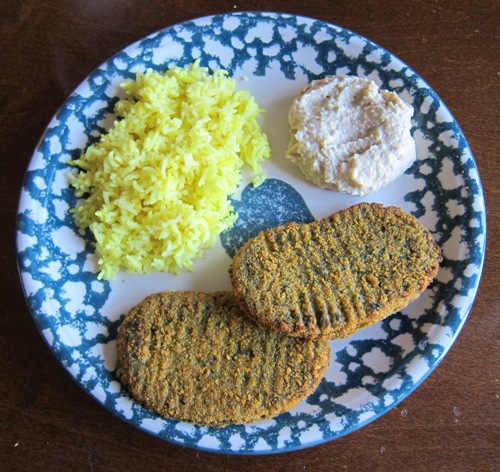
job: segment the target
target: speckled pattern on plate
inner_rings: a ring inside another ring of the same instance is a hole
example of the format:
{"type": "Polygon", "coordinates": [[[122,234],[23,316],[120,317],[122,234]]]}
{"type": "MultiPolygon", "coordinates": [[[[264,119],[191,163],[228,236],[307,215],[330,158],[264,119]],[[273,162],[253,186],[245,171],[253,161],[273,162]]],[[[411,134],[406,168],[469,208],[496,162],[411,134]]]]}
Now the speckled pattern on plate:
{"type": "Polygon", "coordinates": [[[477,291],[484,258],[486,227],[484,200],[477,168],[467,143],[457,123],[437,95],[413,70],[382,48],[352,32],[321,21],[285,14],[250,12],[205,17],[173,26],[148,36],[117,54],[93,72],[70,96],[49,125],[32,157],[21,192],[17,228],[18,264],[26,298],[38,328],[55,355],[81,387],[120,418],[152,434],[178,444],[217,452],[257,454],[295,450],[335,439],[374,420],[409,395],[439,363],[456,338],[467,317],[477,291]],[[115,377],[115,337],[124,314],[148,294],[165,289],[224,290],[230,288],[227,272],[233,252],[257,231],[288,221],[310,221],[362,201],[397,205],[414,215],[432,231],[445,256],[437,279],[420,298],[405,310],[344,340],[332,342],[331,366],[316,392],[290,412],[260,423],[213,429],[161,418],[135,403],[115,377]],[[274,156],[264,165],[268,180],[256,190],[242,182],[240,191],[231,198],[240,217],[234,227],[222,234],[219,243],[195,264],[194,272],[178,274],[120,275],[114,282],[98,280],[92,235],[78,231],[68,210],[77,203],[68,182],[68,160],[76,157],[113,123],[113,106],[120,94],[119,83],[148,68],[163,72],[170,65],[187,66],[196,58],[211,69],[226,69],[237,81],[239,87],[248,89],[267,112],[260,121],[269,138],[274,156]],[[289,139],[287,115],[292,99],[308,81],[331,74],[352,74],[374,79],[381,87],[394,91],[415,108],[412,131],[417,143],[417,161],[401,178],[369,197],[355,197],[315,188],[283,157],[289,139]]]}

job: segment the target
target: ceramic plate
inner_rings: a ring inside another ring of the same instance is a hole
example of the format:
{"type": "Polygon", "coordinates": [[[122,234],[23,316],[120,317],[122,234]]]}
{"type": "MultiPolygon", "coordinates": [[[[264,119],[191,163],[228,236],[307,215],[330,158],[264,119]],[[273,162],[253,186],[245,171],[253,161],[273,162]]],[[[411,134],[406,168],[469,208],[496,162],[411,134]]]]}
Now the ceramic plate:
{"type": "Polygon", "coordinates": [[[333,440],[376,419],[411,393],[434,369],[452,345],[469,314],[479,283],[485,248],[485,206],[479,176],[473,157],[461,130],[440,98],[414,71],[381,47],[350,31],[314,19],[274,13],[237,13],[201,18],[164,29],[133,44],[100,66],[74,91],[50,123],[31,160],[21,192],[17,231],[18,263],[27,301],[39,330],[58,359],[84,390],[123,420],[154,435],[177,444],[224,453],[268,453],[294,450],[333,440]],[[289,221],[319,218],[362,201],[372,201],[399,206],[414,215],[432,231],[445,256],[437,280],[409,308],[344,340],[331,342],[332,354],[330,367],[316,392],[291,411],[266,422],[215,429],[161,418],[134,402],[115,377],[115,337],[124,314],[148,294],[167,289],[230,290],[227,270],[232,256],[241,243],[257,231],[289,221]],[[174,275],[159,273],[139,276],[120,273],[114,282],[98,280],[92,236],[78,232],[68,210],[77,203],[68,182],[68,160],[76,157],[113,122],[112,107],[120,93],[118,83],[150,68],[160,72],[172,65],[186,66],[199,58],[203,67],[227,70],[241,88],[248,89],[267,112],[261,119],[262,128],[268,135],[274,157],[264,166],[268,180],[257,189],[244,184],[232,199],[240,217],[234,227],[221,235],[219,242],[195,263],[195,271],[174,275]],[[288,141],[287,113],[293,98],[306,82],[332,74],[348,74],[371,78],[382,87],[394,91],[414,107],[413,131],[419,156],[414,165],[393,184],[367,197],[348,196],[314,187],[283,157],[288,141]]]}

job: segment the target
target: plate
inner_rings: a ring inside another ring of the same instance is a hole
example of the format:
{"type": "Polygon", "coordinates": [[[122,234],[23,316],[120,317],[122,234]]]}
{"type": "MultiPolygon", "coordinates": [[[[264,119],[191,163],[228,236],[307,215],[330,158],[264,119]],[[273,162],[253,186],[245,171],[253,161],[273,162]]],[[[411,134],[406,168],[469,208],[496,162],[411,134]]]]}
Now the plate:
{"type": "Polygon", "coordinates": [[[124,421],[175,444],[224,453],[257,454],[288,451],[316,445],[339,437],[366,425],[402,401],[432,372],[450,348],[466,320],[477,291],[484,259],[486,226],[484,199],[477,167],[461,129],[436,93],[408,66],[376,44],[352,32],[318,20],[286,14],[258,12],[215,15],[197,19],[163,29],[126,48],[97,68],[68,98],[49,125],[31,159],[21,191],[17,227],[18,266],[27,301],[40,332],[59,361],[83,389],[124,421]],[[233,253],[242,242],[260,229],[303,218],[319,218],[364,200],[399,206],[416,217],[432,231],[445,256],[436,281],[409,308],[344,340],[331,342],[331,364],[317,391],[291,411],[265,422],[214,429],[162,418],[136,404],[115,377],[115,342],[117,331],[125,313],[148,294],[168,289],[226,290],[231,288],[227,271],[233,253]],[[274,157],[265,164],[266,182],[256,189],[244,184],[232,198],[239,217],[235,227],[222,234],[217,245],[196,262],[193,273],[169,274],[129,275],[121,273],[112,283],[98,279],[92,237],[78,231],[68,211],[77,202],[68,184],[68,160],[76,157],[113,123],[113,105],[121,93],[118,84],[149,68],[160,72],[172,65],[187,66],[196,59],[209,69],[226,69],[241,88],[249,90],[267,113],[261,117],[261,126],[268,135],[274,157]],[[403,176],[387,187],[366,197],[355,197],[313,187],[284,156],[288,140],[287,114],[292,100],[302,86],[312,80],[333,74],[349,74],[370,78],[384,88],[392,90],[414,107],[413,134],[417,144],[417,161],[403,176]]]}

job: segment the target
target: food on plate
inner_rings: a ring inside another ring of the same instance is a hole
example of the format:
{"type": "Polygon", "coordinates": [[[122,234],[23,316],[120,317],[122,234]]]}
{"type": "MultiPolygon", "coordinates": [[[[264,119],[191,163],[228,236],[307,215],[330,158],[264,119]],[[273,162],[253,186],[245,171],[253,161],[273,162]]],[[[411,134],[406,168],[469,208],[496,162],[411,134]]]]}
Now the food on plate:
{"type": "Polygon", "coordinates": [[[199,425],[220,427],[224,425],[248,423],[273,417],[292,408],[316,389],[328,366],[330,351],[328,340],[321,338],[309,339],[295,338],[260,327],[242,313],[237,300],[231,292],[164,292],[148,296],[127,314],[118,333],[117,344],[117,375],[139,403],[164,417],[191,422],[199,425]]]}
{"type": "Polygon", "coordinates": [[[89,146],[85,153],[71,163],[79,169],[70,176],[77,197],[84,197],[72,211],[77,224],[82,229],[90,228],[95,238],[100,270],[99,278],[112,280],[120,269],[136,274],[157,271],[178,272],[180,268],[191,269],[194,259],[202,255],[204,249],[213,246],[219,233],[232,225],[236,217],[228,197],[236,191],[242,178],[241,170],[244,165],[251,167],[260,183],[261,162],[270,156],[269,142],[256,120],[262,111],[249,91],[235,89],[235,81],[222,70],[211,73],[196,62],[189,67],[171,67],[163,74],[149,70],[122,84],[126,97],[115,104],[116,120],[110,130],[101,136],[99,141],[89,146]]]}
{"type": "Polygon", "coordinates": [[[246,242],[235,255],[229,271],[234,292],[242,307],[249,316],[270,329],[294,336],[327,336],[331,339],[343,338],[402,309],[418,297],[436,276],[442,258],[440,249],[427,229],[414,217],[404,212],[401,208],[373,203],[362,203],[335,213],[328,217],[308,224],[289,223],[264,232],[246,242]]]}
{"type": "Polygon", "coordinates": [[[323,79],[313,81],[301,90],[289,110],[290,139],[286,157],[300,168],[305,177],[318,186],[354,195],[364,195],[374,192],[393,181],[407,170],[416,159],[416,145],[411,133],[413,108],[398,97],[395,93],[379,89],[375,82],[363,78],[351,76],[329,76],[323,79]]]}

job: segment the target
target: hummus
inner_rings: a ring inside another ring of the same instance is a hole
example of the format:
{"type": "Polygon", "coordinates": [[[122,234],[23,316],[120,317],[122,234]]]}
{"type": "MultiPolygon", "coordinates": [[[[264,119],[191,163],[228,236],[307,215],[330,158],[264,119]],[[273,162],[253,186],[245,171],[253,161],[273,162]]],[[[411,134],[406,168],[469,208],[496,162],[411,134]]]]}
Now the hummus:
{"type": "Polygon", "coordinates": [[[300,168],[305,177],[321,188],[327,188],[354,195],[364,195],[374,192],[393,181],[409,168],[416,158],[416,146],[410,132],[413,108],[398,97],[395,93],[379,89],[373,81],[353,76],[330,76],[312,82],[302,89],[294,101],[289,112],[289,120],[291,137],[286,156],[300,168]]]}

